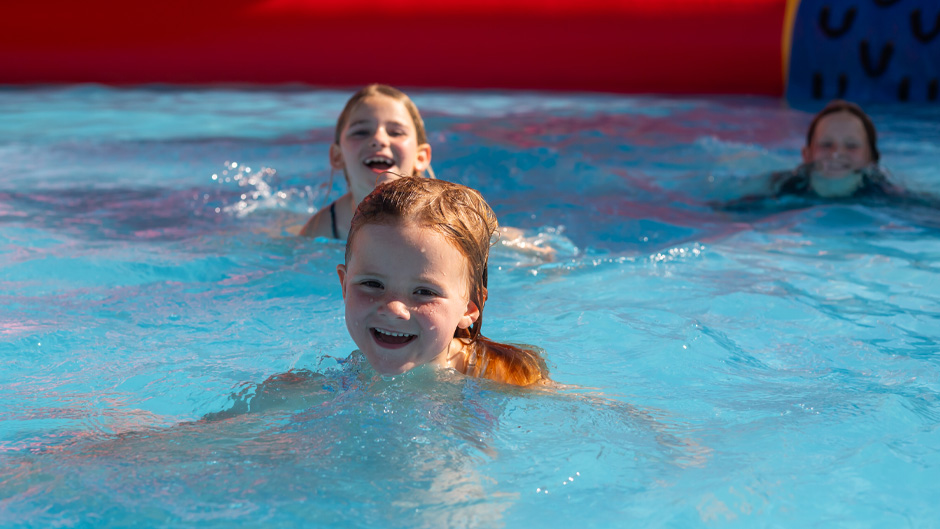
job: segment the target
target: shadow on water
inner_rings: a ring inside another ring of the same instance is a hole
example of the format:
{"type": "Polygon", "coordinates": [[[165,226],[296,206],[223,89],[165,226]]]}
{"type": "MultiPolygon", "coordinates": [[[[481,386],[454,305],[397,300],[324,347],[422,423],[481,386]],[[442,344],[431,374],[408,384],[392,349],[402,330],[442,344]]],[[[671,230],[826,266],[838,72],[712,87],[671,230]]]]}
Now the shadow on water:
{"type": "MultiPolygon", "coordinates": [[[[652,477],[641,462],[654,460],[675,471],[703,464],[708,451],[673,434],[685,430],[624,403],[586,394],[524,390],[422,367],[399,377],[379,377],[355,354],[337,368],[316,372],[302,370],[273,377],[262,384],[245,384],[225,411],[208,413],[203,419],[171,426],[137,430],[108,437],[63,439],[37,444],[39,451],[8,451],[0,485],[2,496],[16,499],[5,512],[8,521],[64,523],[71,518],[96,521],[97,527],[119,527],[133,520],[136,525],[190,523],[222,528],[248,515],[276,523],[314,522],[319,526],[405,527],[502,526],[511,508],[524,511],[532,506],[533,495],[596,486],[643,490],[652,477]],[[606,462],[604,475],[581,476],[579,472],[599,462],[606,462]],[[518,450],[536,438],[543,449],[518,450]],[[570,468],[558,468],[551,462],[568,457],[570,468]]],[[[562,503],[550,508],[539,507],[535,518],[547,521],[562,513],[562,503]]]]}

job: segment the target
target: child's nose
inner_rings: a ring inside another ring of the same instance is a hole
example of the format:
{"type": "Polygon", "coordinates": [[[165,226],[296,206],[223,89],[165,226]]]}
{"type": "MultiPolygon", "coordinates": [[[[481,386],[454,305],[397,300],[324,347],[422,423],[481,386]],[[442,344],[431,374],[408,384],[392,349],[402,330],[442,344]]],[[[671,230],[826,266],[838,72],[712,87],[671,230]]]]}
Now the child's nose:
{"type": "Polygon", "coordinates": [[[388,144],[388,136],[383,129],[379,128],[372,137],[372,144],[375,146],[383,146],[388,144]]]}
{"type": "Polygon", "coordinates": [[[380,312],[384,313],[389,316],[400,319],[404,319],[406,320],[410,318],[410,313],[406,304],[398,299],[389,299],[380,308],[380,312]]]}

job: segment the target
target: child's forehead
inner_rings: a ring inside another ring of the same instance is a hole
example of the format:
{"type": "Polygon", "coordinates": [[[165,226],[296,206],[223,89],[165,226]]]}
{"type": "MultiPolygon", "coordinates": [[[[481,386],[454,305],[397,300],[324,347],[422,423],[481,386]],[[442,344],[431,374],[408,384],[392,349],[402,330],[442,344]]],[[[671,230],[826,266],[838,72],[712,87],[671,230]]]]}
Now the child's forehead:
{"type": "Polygon", "coordinates": [[[868,141],[868,134],[863,122],[858,116],[846,111],[832,113],[821,118],[813,133],[812,141],[814,142],[838,138],[851,137],[861,141],[868,141]]]}
{"type": "Polygon", "coordinates": [[[349,257],[346,264],[358,273],[385,275],[393,277],[451,278],[457,281],[467,281],[470,273],[469,260],[457,243],[433,228],[408,221],[401,223],[377,223],[363,225],[351,241],[349,257]]]}
{"type": "Polygon", "coordinates": [[[350,113],[350,123],[358,121],[373,120],[379,115],[395,117],[407,124],[412,122],[411,116],[404,102],[392,97],[381,94],[375,94],[367,96],[358,102],[352,109],[350,113]]]}
{"type": "Polygon", "coordinates": [[[373,221],[364,223],[360,230],[363,234],[368,233],[370,238],[384,240],[391,238],[400,238],[418,241],[436,241],[444,239],[443,234],[432,226],[406,218],[391,218],[387,217],[374,219],[373,221]]]}
{"type": "Polygon", "coordinates": [[[861,118],[854,114],[848,111],[838,111],[822,117],[819,122],[816,128],[827,129],[838,127],[841,128],[845,127],[859,130],[864,132],[865,127],[861,118]]]}
{"type": "Polygon", "coordinates": [[[457,242],[446,236],[442,230],[437,229],[433,226],[421,223],[412,219],[386,218],[363,224],[358,233],[355,234],[351,244],[352,255],[365,251],[369,243],[394,241],[398,243],[420,247],[443,245],[454,249],[465,262],[467,258],[457,242]]]}

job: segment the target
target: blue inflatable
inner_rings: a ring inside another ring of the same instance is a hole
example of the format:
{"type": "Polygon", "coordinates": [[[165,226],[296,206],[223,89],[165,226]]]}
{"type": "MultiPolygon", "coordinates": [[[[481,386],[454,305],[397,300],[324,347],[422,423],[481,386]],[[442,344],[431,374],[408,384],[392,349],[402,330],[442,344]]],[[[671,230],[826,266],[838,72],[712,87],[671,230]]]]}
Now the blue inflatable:
{"type": "Polygon", "coordinates": [[[840,98],[862,102],[937,102],[940,95],[940,2],[932,0],[801,0],[792,31],[786,95],[791,102],[840,98]]]}

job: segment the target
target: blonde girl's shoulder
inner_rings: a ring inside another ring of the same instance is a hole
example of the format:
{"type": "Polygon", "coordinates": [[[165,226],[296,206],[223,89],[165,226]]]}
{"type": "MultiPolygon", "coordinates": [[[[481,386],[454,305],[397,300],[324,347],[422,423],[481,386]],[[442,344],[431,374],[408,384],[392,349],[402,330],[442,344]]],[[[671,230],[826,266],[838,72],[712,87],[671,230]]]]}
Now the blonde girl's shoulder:
{"type": "Polygon", "coordinates": [[[331,220],[331,208],[333,204],[318,211],[303,225],[298,229],[298,235],[312,238],[319,237],[332,237],[331,220]]]}
{"type": "Polygon", "coordinates": [[[348,193],[317,212],[298,230],[298,235],[315,238],[321,237],[344,240],[348,232],[352,216],[351,195],[348,193]]]}

